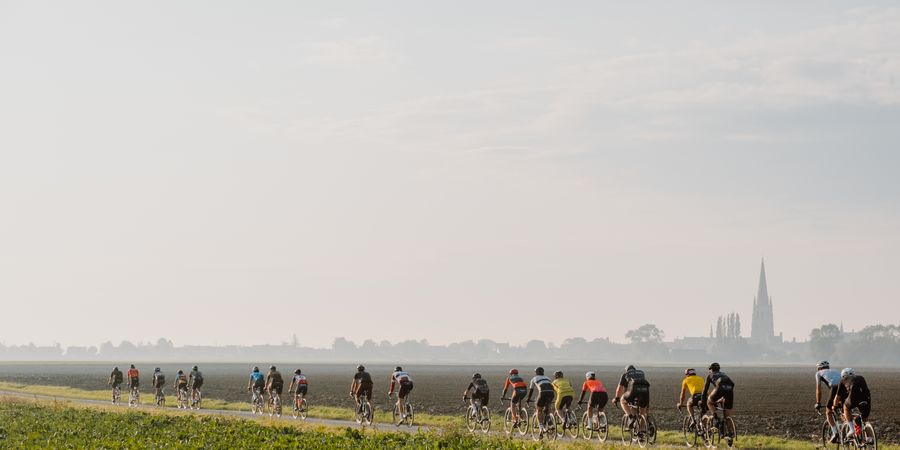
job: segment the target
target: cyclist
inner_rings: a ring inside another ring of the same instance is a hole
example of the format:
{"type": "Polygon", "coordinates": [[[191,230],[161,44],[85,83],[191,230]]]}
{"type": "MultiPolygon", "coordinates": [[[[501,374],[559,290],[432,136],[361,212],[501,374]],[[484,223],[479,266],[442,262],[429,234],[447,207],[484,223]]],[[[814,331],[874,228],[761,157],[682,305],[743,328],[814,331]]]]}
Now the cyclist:
{"type": "MultiPolygon", "coordinates": [[[[709,367],[709,374],[704,385],[703,396],[706,400],[706,406],[711,414],[715,417],[715,413],[716,409],[715,404],[719,402],[723,402],[723,416],[727,418],[732,415],[734,395],[734,382],[725,373],[720,370],[720,365],[714,362],[709,367]]],[[[721,430],[726,434],[726,440],[730,446],[732,437],[731,434],[733,430],[721,430]]]]}
{"type": "Polygon", "coordinates": [[[178,370],[177,373],[174,384],[173,385],[176,391],[176,395],[181,395],[182,390],[187,391],[188,385],[188,378],[186,374],[184,374],[183,370],[178,370]]]}
{"type": "Polygon", "coordinates": [[[541,432],[546,432],[545,423],[545,408],[549,406],[554,399],[554,389],[552,381],[544,375],[544,367],[538,367],[534,371],[535,375],[530,382],[526,402],[530,403],[535,390],[540,391],[536,403],[537,414],[541,432]]]}
{"type": "Polygon", "coordinates": [[[527,391],[527,385],[517,369],[513,368],[509,372],[508,376],[505,381],[501,399],[506,398],[506,394],[511,387],[513,391],[510,399],[511,403],[512,419],[515,424],[519,424],[519,406],[525,398],[527,391]]]}
{"type": "Polygon", "coordinates": [[[834,443],[838,441],[837,428],[833,414],[834,410],[833,403],[841,383],[841,375],[839,371],[835,369],[831,369],[828,361],[824,360],[817,363],[815,376],[816,386],[816,397],[815,410],[820,411],[823,406],[826,408],[826,420],[831,428],[831,437],[830,442],[834,443]],[[827,401],[822,404],[822,384],[825,384],[829,391],[829,395],[827,401]]]}
{"type": "Polygon", "coordinates": [[[301,369],[296,369],[289,386],[289,392],[293,390],[295,393],[294,408],[298,408],[300,403],[300,399],[305,398],[308,390],[308,381],[306,376],[302,374],[301,369]],[[296,389],[294,390],[295,385],[296,389]]]}
{"type": "MultiPolygon", "coordinates": [[[[859,411],[863,423],[867,422],[871,411],[871,394],[867,385],[865,378],[855,373],[854,369],[850,368],[846,368],[841,371],[841,381],[833,405],[835,411],[843,405],[843,414],[844,418],[847,423],[853,423],[852,410],[856,407],[859,411]]],[[[853,431],[858,435],[863,433],[859,424],[854,423],[853,431]]]]}
{"type": "Polygon", "coordinates": [[[392,396],[394,392],[395,384],[399,384],[397,405],[401,414],[401,421],[406,419],[407,415],[406,413],[405,400],[406,398],[413,388],[413,381],[409,374],[403,370],[401,366],[397,366],[392,374],[390,378],[390,389],[388,395],[392,396]]]}
{"type": "Polygon", "coordinates": [[[358,365],[351,384],[350,391],[350,395],[354,398],[358,412],[360,409],[360,396],[365,395],[367,399],[367,402],[371,410],[372,406],[371,402],[372,398],[372,393],[374,384],[371,376],[365,369],[364,365],[358,365]]]}
{"type": "Polygon", "coordinates": [[[139,371],[135,368],[134,364],[131,364],[129,370],[127,371],[128,385],[129,389],[135,389],[139,387],[139,371]]]}
{"type": "Polygon", "coordinates": [[[274,365],[269,367],[269,371],[266,377],[266,384],[265,388],[269,395],[270,401],[275,394],[280,397],[282,395],[283,387],[283,378],[281,374],[274,365]]]}
{"type": "Polygon", "coordinates": [[[199,396],[200,388],[202,387],[204,380],[202,372],[200,372],[197,365],[194,365],[189,375],[189,391],[191,395],[191,399],[195,398],[194,397],[194,393],[197,393],[199,396]]]}
{"type": "Polygon", "coordinates": [[[164,399],[164,394],[165,376],[161,369],[158,367],[154,369],[154,373],[152,379],[154,388],[156,392],[157,404],[158,406],[160,399],[164,399]]]}
{"type": "Polygon", "coordinates": [[[608,400],[607,390],[599,379],[597,379],[595,372],[590,371],[585,374],[585,381],[583,384],[579,404],[583,403],[586,392],[590,392],[588,407],[588,427],[593,427],[592,422],[594,415],[593,410],[597,407],[597,414],[603,410],[608,400]]]}
{"type": "Polygon", "coordinates": [[[566,413],[571,407],[574,396],[574,390],[570,382],[565,378],[562,371],[555,371],[552,383],[555,394],[555,407],[558,423],[566,424],[565,423],[567,415],[566,413]]]}
{"type": "Polygon", "coordinates": [[[704,410],[703,403],[703,397],[704,379],[696,374],[695,368],[687,368],[684,372],[684,377],[681,384],[681,388],[679,400],[676,406],[679,408],[686,406],[688,413],[693,425],[694,417],[694,407],[697,406],[704,410]]]}
{"type": "Polygon", "coordinates": [[[109,377],[108,381],[108,385],[112,386],[113,391],[119,388],[119,386],[123,381],[123,374],[118,367],[114,367],[109,377]]]}
{"type": "Polygon", "coordinates": [[[633,365],[629,365],[623,374],[617,387],[613,402],[618,403],[624,413],[629,416],[629,420],[626,426],[631,426],[637,414],[649,414],[650,394],[650,384],[642,370],[636,369],[633,365]],[[634,401],[637,406],[637,411],[629,405],[634,401]]]}
{"type": "Polygon", "coordinates": [[[257,397],[262,395],[263,390],[265,387],[265,379],[263,375],[258,367],[254,367],[250,375],[247,388],[247,392],[252,392],[252,397],[251,401],[255,401],[257,397]]]}
{"type": "MultiPolygon", "coordinates": [[[[471,393],[470,405],[474,406],[476,401],[480,401],[482,406],[488,406],[490,395],[490,389],[486,379],[485,381],[479,372],[472,375],[472,380],[464,392],[463,397],[464,400],[469,399],[469,393],[471,393]]],[[[480,414],[480,411],[476,413],[480,414]]]]}

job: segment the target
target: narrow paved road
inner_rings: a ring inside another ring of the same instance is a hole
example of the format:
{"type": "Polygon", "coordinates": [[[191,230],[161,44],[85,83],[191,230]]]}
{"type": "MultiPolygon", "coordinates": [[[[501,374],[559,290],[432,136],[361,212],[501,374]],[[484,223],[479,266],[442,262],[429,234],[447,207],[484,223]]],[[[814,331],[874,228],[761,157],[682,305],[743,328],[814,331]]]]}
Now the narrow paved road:
{"type": "MultiPolygon", "coordinates": [[[[62,400],[76,404],[112,406],[109,401],[76,398],[25,393],[10,391],[0,390],[0,396],[12,397],[28,399],[55,400],[62,400]]],[[[262,416],[253,414],[249,411],[242,411],[211,409],[191,410],[182,410],[172,407],[166,407],[165,410],[172,411],[193,412],[199,414],[236,417],[248,419],[256,419],[269,418],[268,414],[262,416]]],[[[306,423],[315,425],[363,428],[354,421],[314,418],[310,417],[305,420],[296,419],[296,423],[306,423]]],[[[414,433],[428,431],[428,427],[420,426],[409,427],[405,426],[397,427],[391,424],[377,422],[368,428],[375,428],[376,430],[388,432],[392,431],[409,432],[414,433]]],[[[125,403],[121,403],[122,411],[133,410],[160,410],[157,406],[144,404],[131,408],[125,403]]],[[[295,421],[289,414],[281,416],[283,420],[295,421]]]]}

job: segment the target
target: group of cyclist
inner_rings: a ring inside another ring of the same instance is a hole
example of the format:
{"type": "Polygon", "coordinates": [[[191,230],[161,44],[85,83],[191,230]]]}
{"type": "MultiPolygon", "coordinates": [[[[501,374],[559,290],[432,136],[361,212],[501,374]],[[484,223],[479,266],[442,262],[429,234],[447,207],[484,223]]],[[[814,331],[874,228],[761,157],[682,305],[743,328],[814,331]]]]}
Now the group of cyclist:
{"type": "MultiPolygon", "coordinates": [[[[198,366],[194,365],[189,374],[185,374],[183,370],[178,370],[175,379],[173,386],[177,392],[184,391],[188,392],[193,396],[199,395],[204,380],[202,372],[200,372],[198,366]]],[[[108,379],[108,384],[113,388],[113,403],[117,402],[117,393],[124,380],[127,378],[127,387],[131,390],[136,392],[139,388],[140,384],[140,372],[132,363],[124,376],[122,372],[118,367],[114,367],[108,379]]],[[[155,390],[157,401],[159,404],[159,399],[163,397],[166,378],[161,368],[156,367],[152,375],[152,386],[155,390]]]]}
{"type": "MultiPolygon", "coordinates": [[[[848,423],[852,423],[852,409],[858,409],[863,423],[867,422],[871,411],[871,394],[864,377],[857,374],[853,368],[845,368],[840,371],[830,368],[830,363],[824,360],[817,363],[815,376],[816,388],[815,394],[816,398],[815,409],[819,412],[823,407],[827,410],[826,419],[831,428],[831,443],[838,442],[840,438],[834,416],[835,413],[842,413],[844,420],[848,423]],[[823,396],[822,385],[826,386],[829,391],[827,402],[822,403],[823,396]]],[[[859,424],[849,428],[849,433],[862,434],[859,424]]]]}

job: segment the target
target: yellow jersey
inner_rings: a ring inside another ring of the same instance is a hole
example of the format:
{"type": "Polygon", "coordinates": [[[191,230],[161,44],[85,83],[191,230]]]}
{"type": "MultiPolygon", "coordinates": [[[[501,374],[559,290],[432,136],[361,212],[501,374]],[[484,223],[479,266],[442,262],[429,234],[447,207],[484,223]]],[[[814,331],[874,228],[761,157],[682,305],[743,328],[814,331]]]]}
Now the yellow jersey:
{"type": "Polygon", "coordinates": [[[560,399],[567,396],[571,396],[574,397],[575,392],[571,384],[567,379],[563,378],[557,378],[552,383],[557,399],[560,399]]]}
{"type": "Polygon", "coordinates": [[[691,396],[702,393],[704,387],[705,381],[702,377],[696,375],[692,375],[684,378],[682,382],[682,388],[684,391],[685,387],[691,396]]]}

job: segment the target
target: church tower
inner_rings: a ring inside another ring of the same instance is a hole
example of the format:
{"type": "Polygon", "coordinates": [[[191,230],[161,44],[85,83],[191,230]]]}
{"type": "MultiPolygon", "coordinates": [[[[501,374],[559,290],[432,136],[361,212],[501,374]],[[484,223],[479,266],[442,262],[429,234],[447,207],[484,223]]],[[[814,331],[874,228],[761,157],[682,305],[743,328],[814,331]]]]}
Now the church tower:
{"type": "Polygon", "coordinates": [[[758,290],[757,295],[754,300],[754,304],[751,327],[751,341],[758,343],[770,343],[775,340],[773,310],[771,298],[768,293],[764,263],[763,259],[761,267],[758,290]]]}

